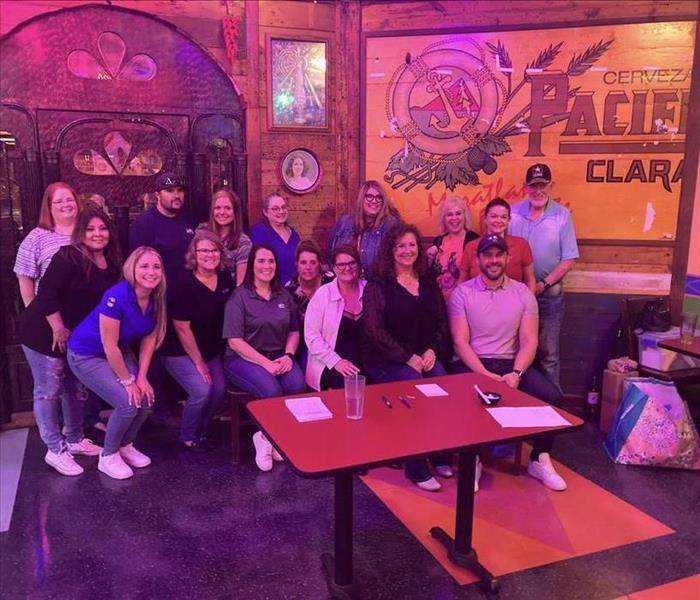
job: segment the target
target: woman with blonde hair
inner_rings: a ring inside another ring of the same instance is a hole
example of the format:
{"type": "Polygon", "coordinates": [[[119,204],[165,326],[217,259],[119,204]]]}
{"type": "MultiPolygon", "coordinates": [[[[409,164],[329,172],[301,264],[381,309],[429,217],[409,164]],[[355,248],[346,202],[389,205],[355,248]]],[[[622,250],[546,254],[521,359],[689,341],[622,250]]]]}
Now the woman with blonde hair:
{"type": "Polygon", "coordinates": [[[164,367],[188,394],[182,414],[180,441],[186,450],[199,451],[207,449],[207,431],[212,419],[222,404],[225,396],[225,379],[223,367],[223,354],[225,346],[222,336],[225,305],[235,287],[231,274],[222,262],[223,244],[215,233],[205,230],[198,230],[190,244],[185,258],[186,276],[177,283],[169,295],[169,308],[170,325],[164,342],[159,351],[160,360],[164,367]]]}
{"type": "Polygon", "coordinates": [[[443,294],[446,300],[459,282],[461,260],[465,247],[470,241],[478,239],[478,234],[471,230],[471,222],[470,213],[463,198],[456,196],[449,196],[444,200],[439,209],[438,222],[441,234],[435,238],[433,245],[427,251],[428,259],[443,294]]]}
{"type": "Polygon", "coordinates": [[[241,204],[237,195],[229,189],[223,188],[214,192],[211,202],[209,220],[199,225],[197,229],[204,229],[215,233],[220,239],[223,245],[222,263],[230,272],[237,286],[244,281],[248,256],[252,245],[251,239],[243,231],[243,224],[241,216],[241,204]]]}
{"type": "Polygon", "coordinates": [[[368,180],[360,188],[356,203],[350,211],[338,220],[328,239],[327,256],[328,261],[337,247],[344,245],[351,245],[357,248],[360,255],[362,269],[365,277],[369,278],[372,274],[374,266],[378,256],[382,240],[391,227],[400,221],[399,214],[380,183],[374,180],[368,180]]]}
{"type": "Polygon", "coordinates": [[[122,271],[124,280],[107,290],[100,303],[75,330],[68,341],[68,362],[72,371],[81,382],[114,408],[105,433],[104,447],[99,459],[98,469],[114,479],[126,479],[133,475],[132,467],[141,468],[151,464],[150,458],[136,449],[133,444],[139,430],[147,417],[154,400],[154,390],[146,376],[155,350],[162,344],[166,329],[166,307],[165,302],[166,282],[161,256],[152,247],[140,246],[135,249],[125,262],[122,271]],[[139,344],[138,359],[132,354],[131,346],[139,344]]]}
{"type": "Polygon", "coordinates": [[[39,281],[46,271],[55,253],[63,246],[69,246],[79,210],[77,195],[71,186],[63,182],[53,182],[46,187],[42,200],[37,226],[28,233],[19,246],[14,267],[14,271],[18,279],[20,292],[24,305],[28,306],[36,296],[39,281]]]}

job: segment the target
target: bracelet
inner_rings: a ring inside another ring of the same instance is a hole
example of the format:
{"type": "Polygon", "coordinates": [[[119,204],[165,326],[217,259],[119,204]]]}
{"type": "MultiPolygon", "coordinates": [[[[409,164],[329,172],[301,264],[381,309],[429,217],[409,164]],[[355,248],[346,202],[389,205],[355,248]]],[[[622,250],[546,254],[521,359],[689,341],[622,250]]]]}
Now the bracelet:
{"type": "Polygon", "coordinates": [[[519,379],[521,379],[523,374],[523,370],[514,368],[512,371],[514,373],[518,376],[519,379]]]}
{"type": "Polygon", "coordinates": [[[545,291],[546,290],[552,287],[553,284],[549,283],[544,279],[540,281],[543,283],[544,287],[545,291]]]}
{"type": "Polygon", "coordinates": [[[133,384],[134,384],[136,379],[134,375],[133,374],[128,377],[124,379],[121,379],[117,378],[118,383],[125,387],[125,388],[133,384]]]}
{"type": "Polygon", "coordinates": [[[286,356],[290,358],[292,360],[294,360],[294,353],[289,352],[285,352],[284,356],[286,356]]]}

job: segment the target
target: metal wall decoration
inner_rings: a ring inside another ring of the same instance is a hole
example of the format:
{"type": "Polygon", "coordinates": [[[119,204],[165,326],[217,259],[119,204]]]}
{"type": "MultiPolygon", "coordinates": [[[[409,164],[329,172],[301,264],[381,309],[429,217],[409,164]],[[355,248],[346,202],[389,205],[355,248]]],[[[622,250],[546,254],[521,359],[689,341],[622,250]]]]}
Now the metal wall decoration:
{"type": "Polygon", "coordinates": [[[269,124],[271,128],[328,129],[327,95],[327,54],[328,42],[319,40],[305,40],[268,37],[267,58],[268,82],[268,110],[269,124]]]}
{"type": "Polygon", "coordinates": [[[187,179],[188,187],[185,211],[195,224],[206,219],[214,186],[224,182],[240,196],[246,214],[247,192],[244,106],[230,77],[203,47],[172,25],[145,12],[113,6],[91,4],[67,7],[24,22],[0,39],[0,69],[3,81],[0,90],[0,136],[15,140],[14,148],[0,148],[0,309],[0,391],[9,388],[12,394],[0,394],[0,419],[14,411],[31,410],[31,377],[16,337],[16,322],[21,302],[11,267],[18,242],[36,223],[44,185],[61,179],[74,187],[80,196],[98,194],[105,198],[116,223],[120,241],[126,250],[129,224],[152,200],[153,185],[159,171],[169,168],[187,179]],[[209,150],[211,143],[222,144],[227,150],[213,158],[209,150]]]}
{"type": "Polygon", "coordinates": [[[314,191],[319,185],[322,175],[322,169],[321,164],[315,154],[307,149],[301,148],[297,148],[287,152],[282,158],[280,162],[280,175],[282,180],[287,188],[294,193],[299,194],[305,194],[314,191]]]}
{"type": "Polygon", "coordinates": [[[107,31],[100,34],[97,40],[98,57],[83,49],[76,49],[67,56],[67,68],[78,78],[106,80],[117,79],[133,81],[147,81],[156,77],[157,69],[156,61],[150,56],[142,53],[134,55],[125,65],[124,60],[126,56],[126,45],[122,37],[115,33],[107,31]]]}

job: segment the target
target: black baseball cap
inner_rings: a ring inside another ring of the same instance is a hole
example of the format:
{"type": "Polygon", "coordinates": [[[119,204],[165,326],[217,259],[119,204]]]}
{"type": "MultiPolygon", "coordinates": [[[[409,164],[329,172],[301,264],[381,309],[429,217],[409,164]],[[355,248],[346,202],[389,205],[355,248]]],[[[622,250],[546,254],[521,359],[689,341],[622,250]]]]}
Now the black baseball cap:
{"type": "Polygon", "coordinates": [[[186,188],[184,181],[181,177],[176,174],[172,172],[164,172],[157,176],[155,187],[155,191],[159,192],[165,189],[173,187],[177,187],[186,188]]]}
{"type": "Polygon", "coordinates": [[[526,184],[539,183],[550,183],[552,180],[551,170],[546,164],[538,163],[529,167],[526,174],[526,184]]]}
{"type": "Polygon", "coordinates": [[[481,237],[478,244],[477,249],[477,255],[481,254],[491,247],[497,247],[503,251],[508,253],[508,246],[505,239],[498,235],[494,234],[490,234],[481,237]]]}

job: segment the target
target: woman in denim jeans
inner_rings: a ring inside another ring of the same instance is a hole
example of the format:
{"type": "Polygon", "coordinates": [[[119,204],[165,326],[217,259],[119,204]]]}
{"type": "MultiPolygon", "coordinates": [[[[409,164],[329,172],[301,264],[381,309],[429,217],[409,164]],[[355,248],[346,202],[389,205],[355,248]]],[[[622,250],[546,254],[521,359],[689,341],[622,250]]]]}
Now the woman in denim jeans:
{"type": "Polygon", "coordinates": [[[104,447],[99,459],[98,470],[115,479],[126,479],[133,475],[132,467],[147,467],[151,462],[150,458],[136,449],[133,443],[140,428],[147,417],[154,400],[153,388],[147,379],[147,373],[155,349],[161,345],[166,331],[165,276],[160,255],[152,247],[140,246],[134,250],[125,262],[123,269],[124,280],[106,291],[101,302],[75,330],[68,343],[68,363],[76,377],[85,385],[114,407],[105,435],[104,447]],[[130,347],[139,344],[138,362],[130,347]]]}
{"type": "Polygon", "coordinates": [[[33,408],[40,435],[48,449],[44,461],[63,475],[80,475],[84,469],[72,459],[75,454],[97,456],[102,449],[84,437],[82,413],[85,399],[85,391],[72,374],[65,360],[66,344],[71,332],[99,302],[102,294],[119,279],[120,257],[114,228],[106,214],[97,208],[89,206],[80,213],[73,231],[72,245],[62,247],[54,256],[40,284],[37,296],[21,315],[19,325],[19,339],[31,370],[34,381],[33,408]],[[63,432],[59,418],[59,402],[61,403],[64,425],[63,432]]]}
{"type": "Polygon", "coordinates": [[[190,244],[185,259],[187,273],[174,287],[168,302],[170,325],[165,340],[159,351],[160,360],[164,367],[188,394],[182,414],[180,440],[187,451],[202,451],[210,447],[206,434],[213,417],[220,409],[225,396],[225,380],[223,368],[223,358],[224,344],[221,333],[223,327],[224,307],[235,286],[234,279],[222,260],[224,246],[218,236],[210,231],[199,230],[190,244]]]}
{"type": "Polygon", "coordinates": [[[360,255],[362,270],[367,280],[372,275],[375,263],[378,257],[382,240],[391,227],[400,221],[399,214],[379,182],[370,179],[361,186],[355,206],[352,211],[340,218],[329,236],[327,251],[327,259],[329,263],[332,252],[341,245],[351,245],[357,248],[360,255]]]}

